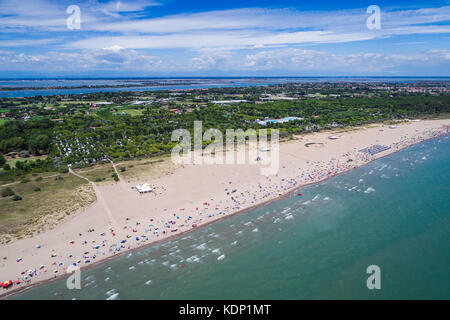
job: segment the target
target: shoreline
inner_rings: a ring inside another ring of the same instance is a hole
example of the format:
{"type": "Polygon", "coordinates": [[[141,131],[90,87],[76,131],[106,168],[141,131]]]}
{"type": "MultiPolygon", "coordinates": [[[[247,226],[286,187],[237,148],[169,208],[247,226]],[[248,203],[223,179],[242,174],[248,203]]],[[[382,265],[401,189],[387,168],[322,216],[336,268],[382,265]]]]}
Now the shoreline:
{"type": "MultiPolygon", "coordinates": [[[[255,209],[286,198],[305,187],[324,182],[334,177],[362,167],[377,160],[396,153],[415,145],[429,140],[442,137],[448,133],[448,127],[446,132],[441,131],[439,135],[427,137],[419,141],[400,146],[396,149],[392,148],[377,155],[367,161],[345,169],[340,172],[331,174],[320,180],[296,185],[288,189],[283,193],[245,208],[236,210],[235,212],[228,213],[208,221],[200,222],[197,227],[183,230],[174,234],[169,234],[158,239],[152,239],[147,243],[142,244],[135,247],[131,247],[120,252],[101,258],[94,262],[86,265],[80,266],[80,270],[89,270],[109,261],[124,254],[128,254],[162,242],[171,240],[182,235],[193,232],[197,229],[205,227],[220,220],[255,209]]],[[[0,292],[0,299],[4,299],[28,290],[35,289],[51,282],[67,278],[70,274],[65,273],[56,275],[50,278],[39,280],[31,284],[18,287],[13,287],[5,292],[0,292]]],[[[349,134],[347,131],[341,134],[349,134]]],[[[93,207],[95,203],[88,206],[93,207]]],[[[367,129],[365,126],[363,129],[367,129]]]]}

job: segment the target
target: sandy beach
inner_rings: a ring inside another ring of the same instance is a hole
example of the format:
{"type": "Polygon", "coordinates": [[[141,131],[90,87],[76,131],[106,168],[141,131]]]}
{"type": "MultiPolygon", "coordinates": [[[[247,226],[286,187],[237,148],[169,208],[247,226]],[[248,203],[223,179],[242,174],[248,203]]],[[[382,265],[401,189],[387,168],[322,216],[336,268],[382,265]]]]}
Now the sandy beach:
{"type": "Polygon", "coordinates": [[[189,165],[179,166],[170,174],[161,176],[152,180],[130,181],[123,179],[113,185],[93,185],[98,200],[92,205],[50,230],[30,238],[18,240],[1,246],[0,281],[12,280],[15,284],[8,289],[0,289],[0,296],[48,280],[67,275],[67,266],[75,264],[83,269],[108,258],[197,228],[222,218],[274,200],[296,190],[305,185],[322,181],[333,176],[350,170],[424,140],[448,133],[450,119],[401,122],[394,127],[378,124],[346,131],[336,130],[296,136],[294,140],[281,143],[279,150],[280,165],[277,175],[267,176],[261,175],[259,164],[211,165],[189,165]],[[373,155],[359,151],[374,145],[382,145],[390,148],[373,155]],[[154,187],[153,192],[139,194],[134,186],[147,183],[154,187]]]}

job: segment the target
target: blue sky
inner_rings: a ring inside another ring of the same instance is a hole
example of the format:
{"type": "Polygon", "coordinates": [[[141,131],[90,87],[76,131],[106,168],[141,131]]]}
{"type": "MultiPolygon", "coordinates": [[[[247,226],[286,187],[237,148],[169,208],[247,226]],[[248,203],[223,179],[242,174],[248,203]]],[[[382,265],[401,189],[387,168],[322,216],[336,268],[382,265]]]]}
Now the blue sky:
{"type": "Polygon", "coordinates": [[[385,76],[450,76],[450,1],[402,1],[300,1],[252,0],[248,1],[150,0],[122,1],[74,0],[0,0],[0,78],[30,77],[122,77],[145,76],[341,76],[362,75],[385,76]],[[370,15],[366,10],[371,4],[380,7],[380,29],[369,28],[366,22],[370,15]],[[66,12],[70,5],[76,5],[80,10],[80,29],[67,22],[71,14],[66,12]]]}

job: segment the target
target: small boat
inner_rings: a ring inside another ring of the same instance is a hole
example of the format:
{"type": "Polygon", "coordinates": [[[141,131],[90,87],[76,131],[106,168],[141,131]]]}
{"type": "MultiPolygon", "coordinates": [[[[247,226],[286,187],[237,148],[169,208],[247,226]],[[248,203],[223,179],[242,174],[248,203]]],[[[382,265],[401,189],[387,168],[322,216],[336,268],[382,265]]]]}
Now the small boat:
{"type": "Polygon", "coordinates": [[[302,194],[300,193],[298,193],[298,196],[302,196],[302,194]]]}

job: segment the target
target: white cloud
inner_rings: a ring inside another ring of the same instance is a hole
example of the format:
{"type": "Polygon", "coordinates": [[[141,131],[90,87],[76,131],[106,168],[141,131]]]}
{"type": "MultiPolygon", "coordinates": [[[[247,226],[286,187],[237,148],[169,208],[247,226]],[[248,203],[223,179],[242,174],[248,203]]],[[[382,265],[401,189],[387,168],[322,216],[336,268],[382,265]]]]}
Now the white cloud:
{"type": "MultiPolygon", "coordinates": [[[[361,41],[398,35],[450,33],[450,26],[441,23],[449,20],[450,7],[397,10],[381,9],[382,25],[381,30],[368,30],[366,26],[367,15],[365,8],[346,10],[324,11],[298,11],[290,9],[272,9],[250,8],[172,15],[154,18],[149,18],[143,10],[159,3],[142,0],[136,2],[132,1],[111,1],[107,3],[100,3],[96,1],[84,1],[79,4],[81,11],[81,31],[69,33],[67,39],[67,47],[85,49],[91,48],[99,49],[117,44],[129,48],[192,48],[262,46],[308,43],[335,43],[361,41]],[[82,40],[77,36],[83,34],[82,40]]],[[[33,1],[27,0],[25,6],[17,6],[13,0],[3,0],[0,4],[0,12],[8,12],[7,16],[0,16],[0,31],[22,30],[26,28],[33,30],[52,30],[67,31],[66,22],[68,15],[64,4],[40,0],[33,1]]]]}
{"type": "Polygon", "coordinates": [[[254,72],[259,71],[282,71],[300,74],[304,72],[317,72],[321,74],[339,73],[350,74],[368,73],[373,74],[385,74],[394,73],[400,69],[407,69],[414,65],[419,65],[423,67],[438,67],[450,63],[450,50],[432,50],[407,54],[354,53],[350,54],[339,54],[318,50],[307,50],[292,48],[279,48],[260,51],[240,58],[229,52],[215,52],[205,51],[194,57],[187,60],[170,60],[160,57],[143,53],[133,49],[122,48],[118,50],[90,50],[79,53],[54,51],[44,54],[30,55],[8,51],[0,51],[0,70],[24,70],[43,71],[48,70],[57,71],[76,72],[93,70],[155,72],[183,72],[216,71],[232,72],[237,70],[254,72]]]}
{"type": "Polygon", "coordinates": [[[54,51],[38,55],[29,55],[22,53],[19,54],[11,51],[0,51],[0,69],[5,70],[11,69],[18,70],[31,70],[36,71],[53,70],[57,71],[64,70],[70,71],[91,70],[158,70],[164,61],[159,57],[145,54],[132,50],[122,49],[120,50],[96,50],[84,51],[79,53],[69,52],[58,52],[54,51]]]}
{"type": "Polygon", "coordinates": [[[93,30],[105,32],[115,32],[121,34],[114,36],[94,36],[70,42],[66,45],[72,48],[97,48],[111,46],[114,42],[129,48],[225,48],[234,49],[308,43],[339,43],[361,41],[404,35],[421,34],[439,34],[450,33],[450,26],[437,24],[447,20],[450,15],[450,7],[437,8],[396,11],[382,10],[382,28],[378,30],[369,30],[366,26],[367,15],[364,9],[359,9],[323,12],[301,12],[285,9],[242,9],[218,11],[170,16],[152,19],[117,20],[107,24],[101,21],[85,26],[93,30]]]}
{"type": "MultiPolygon", "coordinates": [[[[447,23],[450,16],[450,6],[416,9],[381,8],[381,30],[368,30],[366,24],[367,14],[365,8],[347,10],[313,11],[299,11],[291,9],[246,8],[152,17],[150,8],[160,4],[152,0],[112,0],[106,3],[95,0],[82,0],[77,3],[81,9],[81,30],[68,30],[66,26],[68,15],[65,11],[68,5],[74,4],[72,0],[53,1],[47,0],[22,0],[19,6],[16,0],[0,0],[0,46],[12,51],[0,51],[0,70],[68,70],[72,68],[90,69],[186,71],[205,70],[314,70],[322,71],[339,70],[351,72],[366,72],[391,71],[399,66],[416,65],[434,65],[449,61],[449,50],[435,40],[429,51],[404,54],[361,52],[362,45],[354,54],[340,54],[319,50],[305,50],[292,47],[307,44],[339,44],[413,35],[439,35],[450,34],[450,27],[447,23]],[[152,54],[160,49],[170,49],[170,54],[160,57],[152,54]],[[29,51],[21,50],[26,46],[34,49],[29,51]],[[39,52],[39,54],[30,54],[25,52],[39,52]]],[[[421,42],[427,39],[421,36],[421,42]]]]}
{"type": "Polygon", "coordinates": [[[108,47],[103,48],[103,50],[107,50],[115,52],[118,52],[125,49],[124,47],[116,45],[112,45],[114,46],[108,47]]]}
{"type": "Polygon", "coordinates": [[[223,70],[227,70],[233,67],[232,58],[231,54],[227,52],[215,52],[211,53],[204,53],[197,57],[192,58],[189,65],[189,70],[216,70],[218,69],[223,70]]]}
{"type": "Polygon", "coordinates": [[[308,71],[346,71],[350,73],[366,72],[377,73],[393,70],[398,67],[416,64],[429,65],[439,65],[450,60],[450,51],[446,50],[431,50],[424,52],[408,54],[391,54],[369,53],[343,54],[336,54],[324,51],[289,48],[285,49],[266,51],[262,51],[255,54],[247,55],[243,66],[249,70],[285,70],[308,71]]]}

